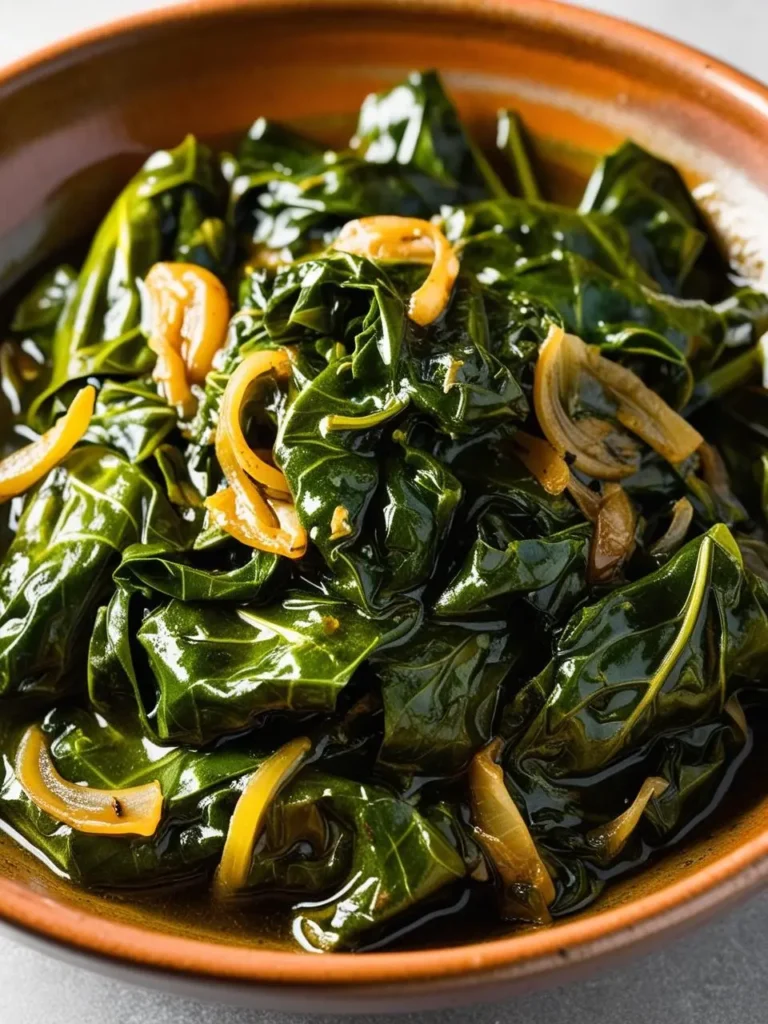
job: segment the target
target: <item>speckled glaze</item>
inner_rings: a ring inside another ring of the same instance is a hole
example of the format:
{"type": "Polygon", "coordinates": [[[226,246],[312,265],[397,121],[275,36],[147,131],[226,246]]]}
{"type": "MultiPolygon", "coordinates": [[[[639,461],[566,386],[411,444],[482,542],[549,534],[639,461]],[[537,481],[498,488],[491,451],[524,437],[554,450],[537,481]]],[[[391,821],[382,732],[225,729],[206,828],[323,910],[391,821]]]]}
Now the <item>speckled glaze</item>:
{"type": "MultiPolygon", "coordinates": [[[[470,126],[490,125],[496,106],[516,106],[541,139],[553,144],[564,175],[583,169],[584,151],[598,154],[628,135],[684,167],[740,270],[765,282],[768,245],[768,89],[715,61],[672,41],[605,16],[540,0],[204,0],[109,26],[43,52],[0,73],[0,293],[5,294],[35,262],[91,230],[117,190],[150,150],[176,143],[189,130],[211,141],[225,140],[260,114],[302,122],[343,115],[356,108],[364,95],[419,67],[439,67],[470,126]]],[[[7,839],[0,841],[0,917],[15,933],[56,954],[142,982],[213,998],[305,1011],[411,1009],[502,996],[508,989],[541,985],[646,946],[701,921],[763,884],[768,876],[768,796],[743,801],[724,824],[682,842],[641,874],[613,885],[590,911],[548,928],[520,931],[485,943],[409,952],[316,956],[272,948],[223,931],[203,914],[170,919],[154,901],[127,904],[72,888],[7,839]]]]}

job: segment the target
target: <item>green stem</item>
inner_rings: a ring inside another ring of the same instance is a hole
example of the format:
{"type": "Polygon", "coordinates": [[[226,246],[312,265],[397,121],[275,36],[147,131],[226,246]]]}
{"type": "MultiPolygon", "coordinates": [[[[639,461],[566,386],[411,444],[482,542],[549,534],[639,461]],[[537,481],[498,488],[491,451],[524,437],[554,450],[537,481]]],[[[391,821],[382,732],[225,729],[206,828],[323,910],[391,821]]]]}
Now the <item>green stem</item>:
{"type": "Polygon", "coordinates": [[[506,156],[516,173],[520,194],[528,201],[540,201],[542,197],[536,178],[522,122],[516,113],[501,109],[498,115],[497,146],[506,156]]]}
{"type": "Polygon", "coordinates": [[[367,429],[381,425],[407,408],[409,399],[394,398],[381,410],[365,415],[356,416],[336,415],[332,414],[324,417],[320,423],[320,432],[324,435],[331,431],[348,430],[358,430],[367,429]]]}

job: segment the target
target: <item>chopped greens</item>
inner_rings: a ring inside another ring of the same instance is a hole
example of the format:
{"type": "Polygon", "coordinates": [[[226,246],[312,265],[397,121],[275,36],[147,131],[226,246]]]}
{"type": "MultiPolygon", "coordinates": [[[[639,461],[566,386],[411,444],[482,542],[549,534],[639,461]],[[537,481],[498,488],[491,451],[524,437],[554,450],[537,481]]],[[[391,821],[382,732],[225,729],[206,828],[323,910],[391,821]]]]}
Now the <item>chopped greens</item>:
{"type": "Polygon", "coordinates": [[[164,886],[278,910],[285,938],[316,952],[374,947],[494,890],[500,919],[542,927],[596,899],[609,878],[638,867],[715,810],[749,753],[768,691],[768,405],[761,338],[768,327],[768,296],[731,278],[725,257],[678,169],[629,141],[597,166],[577,210],[555,203],[527,128],[513,111],[500,111],[495,153],[481,152],[434,72],[427,70],[363,102],[354,138],[341,152],[260,117],[232,153],[218,156],[193,138],[151,157],[115,200],[79,269],[64,263],[36,280],[8,323],[0,357],[9,430],[0,464],[0,500],[4,505],[0,574],[0,819],[75,884],[126,893],[164,886]]]}

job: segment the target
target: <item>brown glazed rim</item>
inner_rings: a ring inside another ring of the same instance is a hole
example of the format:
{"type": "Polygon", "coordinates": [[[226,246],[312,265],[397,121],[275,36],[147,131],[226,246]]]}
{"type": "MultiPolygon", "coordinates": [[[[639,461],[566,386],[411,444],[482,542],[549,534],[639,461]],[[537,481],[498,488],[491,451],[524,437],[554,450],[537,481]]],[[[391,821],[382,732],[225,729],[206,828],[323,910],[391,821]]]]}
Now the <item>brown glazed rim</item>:
{"type": "MultiPolygon", "coordinates": [[[[397,982],[479,981],[481,976],[536,976],[558,963],[588,961],[647,941],[653,935],[677,930],[758,887],[768,878],[768,828],[727,855],[652,894],[632,900],[623,905],[546,928],[483,943],[413,952],[380,952],[315,956],[304,953],[264,950],[168,935],[108,919],[62,904],[28,887],[0,877],[0,917],[8,923],[69,948],[139,967],[233,981],[280,985],[349,988],[397,982]]],[[[728,102],[735,115],[747,116],[768,147],[768,87],[694,49],[636,25],[595,12],[547,0],[417,0],[439,12],[467,12],[479,19],[501,19],[510,11],[516,20],[581,35],[629,66],[650,51],[659,70],[685,82],[693,91],[728,102]]],[[[415,0],[194,0],[188,3],[119,20],[57,43],[0,70],[0,90],[20,79],[72,63],[85,51],[106,48],[121,34],[134,34],[159,24],[180,25],[251,7],[288,13],[320,8],[332,13],[364,5],[395,14],[415,0]]]]}

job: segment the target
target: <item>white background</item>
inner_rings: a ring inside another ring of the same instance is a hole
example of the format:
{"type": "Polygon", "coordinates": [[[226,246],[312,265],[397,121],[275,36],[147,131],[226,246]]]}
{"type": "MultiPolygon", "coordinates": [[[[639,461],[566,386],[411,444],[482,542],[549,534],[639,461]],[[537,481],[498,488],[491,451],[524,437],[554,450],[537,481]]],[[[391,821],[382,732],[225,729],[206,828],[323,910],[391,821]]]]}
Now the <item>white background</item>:
{"type": "MultiPolygon", "coordinates": [[[[768,896],[761,896],[725,919],[643,960],[587,981],[510,1001],[507,1005],[399,1018],[370,1018],[371,1024],[424,1021],[430,1024],[619,1024],[766,1024],[768,1020],[768,896]]],[[[308,1024],[309,1018],[212,1007],[126,986],[58,963],[0,936],[0,1024],[251,1024],[308,1024]]],[[[594,0],[583,4],[635,20],[678,37],[727,60],[758,77],[768,77],[768,0],[594,0]]],[[[134,12],[164,6],[155,0],[0,0],[0,65],[75,31],[134,12]]]]}

